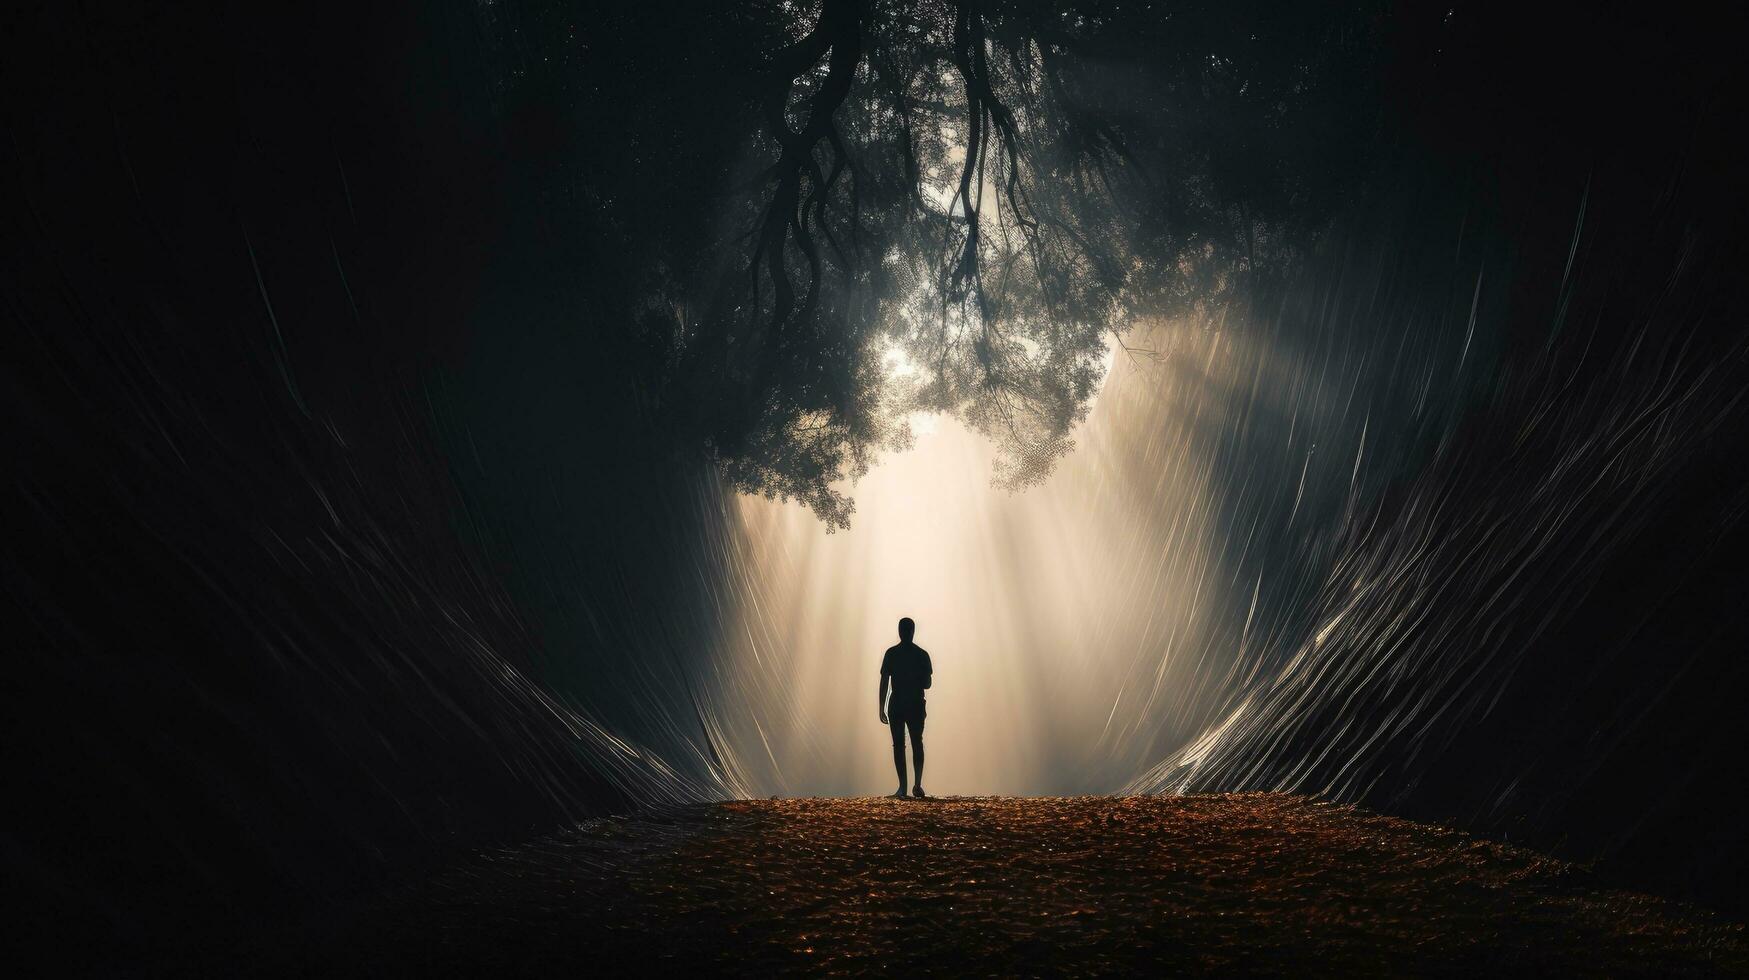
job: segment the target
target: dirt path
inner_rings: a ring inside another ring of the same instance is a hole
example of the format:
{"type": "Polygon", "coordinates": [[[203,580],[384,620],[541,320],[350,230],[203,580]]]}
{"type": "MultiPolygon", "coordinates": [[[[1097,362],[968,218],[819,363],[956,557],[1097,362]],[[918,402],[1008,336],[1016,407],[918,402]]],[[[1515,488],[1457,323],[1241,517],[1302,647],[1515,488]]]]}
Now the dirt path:
{"type": "Polygon", "coordinates": [[[634,972],[964,973],[1018,975],[1211,972],[1353,974],[1549,972],[1687,974],[1749,973],[1749,945],[1742,926],[1657,898],[1597,888],[1581,870],[1544,856],[1437,828],[1299,798],[1258,794],[1178,798],[948,799],[920,802],[874,799],[735,802],[597,822],[529,846],[483,854],[379,909],[332,947],[303,951],[306,966],[388,972],[596,974],[612,969],[634,972]]]}

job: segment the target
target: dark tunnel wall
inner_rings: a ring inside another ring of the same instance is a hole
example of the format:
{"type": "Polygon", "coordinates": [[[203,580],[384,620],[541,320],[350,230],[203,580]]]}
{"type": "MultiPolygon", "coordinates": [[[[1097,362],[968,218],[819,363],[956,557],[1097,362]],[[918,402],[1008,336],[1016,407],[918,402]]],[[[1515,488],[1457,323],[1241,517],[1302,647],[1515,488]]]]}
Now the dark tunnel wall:
{"type": "MultiPolygon", "coordinates": [[[[117,5],[26,10],[28,53],[7,68],[15,108],[8,134],[5,397],[8,470],[4,507],[7,641],[8,874],[46,898],[26,911],[30,929],[119,936],[130,942],[185,942],[313,909],[459,845],[553,827],[571,816],[721,792],[697,757],[669,764],[639,748],[635,714],[608,731],[572,709],[589,688],[557,701],[543,680],[542,638],[505,587],[519,587],[486,517],[465,504],[454,474],[471,433],[442,416],[482,305],[532,283],[504,273],[521,265],[552,271],[505,245],[535,204],[509,187],[515,130],[504,123],[483,28],[463,6],[210,11],[117,5]]],[[[613,582],[633,598],[685,605],[687,553],[702,521],[699,466],[633,446],[643,433],[618,390],[554,406],[575,415],[571,447],[622,480],[569,486],[566,503],[612,534],[563,528],[564,546],[610,556],[579,591],[613,582]]],[[[573,364],[576,386],[608,388],[624,353],[603,330],[573,364]]],[[[630,656],[608,636],[583,645],[630,656]]],[[[603,612],[623,638],[623,605],[603,612]]]]}
{"type": "MultiPolygon", "coordinates": [[[[1732,28],[1613,4],[1588,15],[1461,5],[1431,30],[1426,62],[1407,66],[1395,93],[1404,156],[1386,169],[1401,176],[1410,217],[1387,233],[1403,238],[1400,279],[1437,282],[1457,265],[1469,270],[1483,328],[1498,320],[1496,364],[1426,466],[1403,474],[1327,543],[1335,554],[1306,627],[1282,648],[1277,672],[1232,699],[1252,706],[1192,763],[1176,752],[1139,785],[1194,790],[1285,788],[1345,796],[1391,812],[1466,826],[1590,863],[1614,881],[1683,894],[1735,911],[1744,907],[1738,881],[1746,857],[1735,816],[1745,798],[1744,728],[1731,700],[1745,680],[1743,621],[1730,610],[1743,581],[1744,336],[1741,288],[1745,203],[1731,145],[1743,109],[1736,61],[1717,44],[1732,28]],[[1425,242],[1453,241],[1462,258],[1452,261],[1425,242]]],[[[1354,303],[1367,289],[1342,280],[1340,260],[1328,254],[1287,291],[1290,304],[1354,303]]],[[[1471,297],[1462,295],[1447,313],[1461,318],[1471,297]]]]}

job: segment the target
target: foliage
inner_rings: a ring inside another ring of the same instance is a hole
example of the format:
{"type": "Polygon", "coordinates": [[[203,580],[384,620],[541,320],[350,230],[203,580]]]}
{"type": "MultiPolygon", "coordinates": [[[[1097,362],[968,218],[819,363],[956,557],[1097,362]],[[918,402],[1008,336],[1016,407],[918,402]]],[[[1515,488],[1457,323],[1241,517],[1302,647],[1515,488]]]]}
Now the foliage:
{"type": "Polygon", "coordinates": [[[905,445],[913,412],[954,413],[1002,447],[998,481],[1017,488],[1046,476],[1086,414],[1112,350],[1152,357],[1123,344],[1129,325],[1144,318],[1210,311],[1276,278],[1306,249],[1371,152],[1375,108],[1377,12],[1363,7],[1338,16],[1213,4],[964,0],[824,0],[688,14],[657,8],[617,13],[581,33],[553,22],[540,32],[567,54],[542,76],[598,116],[580,129],[612,137],[579,153],[573,175],[603,228],[619,229],[610,250],[622,265],[623,306],[648,352],[641,381],[669,432],[713,456],[737,489],[803,501],[831,526],[846,526],[853,506],[841,488],[881,450],[905,445]],[[653,44],[670,51],[658,72],[647,67],[653,44]]]}

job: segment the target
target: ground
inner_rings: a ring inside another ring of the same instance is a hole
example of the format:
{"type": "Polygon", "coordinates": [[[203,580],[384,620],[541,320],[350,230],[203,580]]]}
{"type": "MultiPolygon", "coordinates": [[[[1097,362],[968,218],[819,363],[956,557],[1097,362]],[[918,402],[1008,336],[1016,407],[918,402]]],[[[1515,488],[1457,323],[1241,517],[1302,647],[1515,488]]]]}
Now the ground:
{"type": "Polygon", "coordinates": [[[1165,798],[798,799],[720,803],[600,820],[529,845],[483,853],[383,903],[334,939],[301,945],[299,968],[390,973],[590,975],[607,972],[1062,974],[1169,973],[1364,974],[1632,973],[1665,975],[1749,972],[1749,945],[1743,927],[1693,907],[1598,886],[1583,869],[1522,849],[1298,796],[1249,794],[1165,798]]]}

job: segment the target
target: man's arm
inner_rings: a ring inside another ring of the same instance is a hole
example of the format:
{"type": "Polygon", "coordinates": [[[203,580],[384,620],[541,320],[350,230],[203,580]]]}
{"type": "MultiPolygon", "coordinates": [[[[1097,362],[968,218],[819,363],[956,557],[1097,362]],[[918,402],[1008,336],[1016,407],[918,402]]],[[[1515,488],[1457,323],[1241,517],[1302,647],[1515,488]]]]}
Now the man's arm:
{"type": "Polygon", "coordinates": [[[878,708],[880,721],[883,725],[888,723],[888,718],[886,708],[887,699],[890,677],[887,673],[883,672],[880,679],[878,708]]]}
{"type": "Polygon", "coordinates": [[[923,669],[922,687],[929,690],[932,686],[932,679],[933,673],[932,662],[927,652],[923,651],[923,669]]]}

